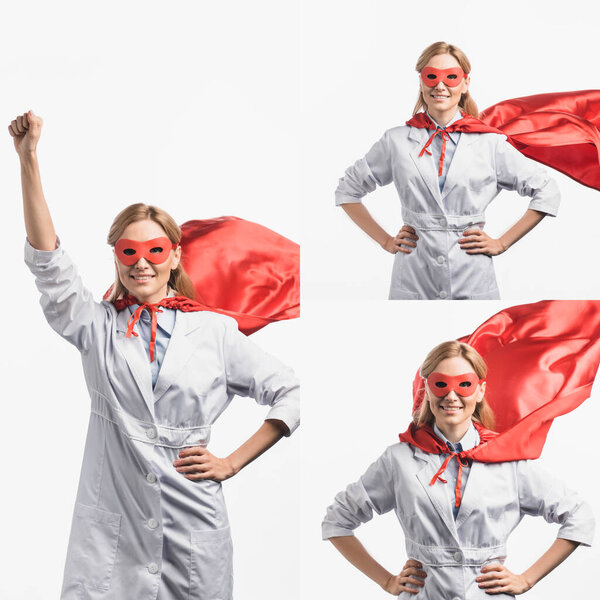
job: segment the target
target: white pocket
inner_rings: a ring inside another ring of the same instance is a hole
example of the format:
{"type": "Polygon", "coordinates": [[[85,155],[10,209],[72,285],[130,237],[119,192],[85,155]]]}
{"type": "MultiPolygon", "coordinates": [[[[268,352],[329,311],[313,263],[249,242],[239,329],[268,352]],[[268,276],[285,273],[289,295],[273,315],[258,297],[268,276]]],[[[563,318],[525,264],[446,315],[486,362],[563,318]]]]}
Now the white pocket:
{"type": "Polygon", "coordinates": [[[191,535],[191,559],[189,600],[231,600],[233,584],[232,565],[232,544],[229,526],[221,529],[211,530],[192,530],[191,535]]]}
{"type": "Polygon", "coordinates": [[[77,503],[75,507],[65,569],[65,584],[72,582],[80,582],[90,588],[105,591],[110,589],[113,568],[118,546],[121,515],[96,508],[77,503]]]}

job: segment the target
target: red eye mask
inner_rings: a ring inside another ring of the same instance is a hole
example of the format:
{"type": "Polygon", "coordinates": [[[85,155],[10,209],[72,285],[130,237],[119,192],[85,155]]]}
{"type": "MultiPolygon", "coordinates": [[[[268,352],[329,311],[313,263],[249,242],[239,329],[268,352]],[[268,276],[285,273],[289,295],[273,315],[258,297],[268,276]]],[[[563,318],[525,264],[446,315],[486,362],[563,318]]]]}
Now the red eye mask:
{"type": "Polygon", "coordinates": [[[154,264],[162,264],[167,260],[170,254],[170,250],[177,248],[177,244],[173,244],[167,237],[161,237],[141,242],[127,239],[119,239],[116,243],[114,248],[117,257],[120,262],[127,266],[133,265],[142,258],[154,264]]]}
{"type": "Polygon", "coordinates": [[[473,395],[476,390],[476,386],[486,380],[480,378],[473,372],[463,374],[455,376],[451,376],[436,372],[431,374],[427,378],[427,384],[432,393],[438,397],[442,397],[453,391],[458,395],[462,397],[467,397],[473,395]]]}
{"type": "Polygon", "coordinates": [[[425,85],[429,87],[435,87],[442,80],[448,87],[457,87],[467,76],[460,67],[445,69],[438,69],[431,67],[424,67],[420,73],[421,78],[425,85]]]}

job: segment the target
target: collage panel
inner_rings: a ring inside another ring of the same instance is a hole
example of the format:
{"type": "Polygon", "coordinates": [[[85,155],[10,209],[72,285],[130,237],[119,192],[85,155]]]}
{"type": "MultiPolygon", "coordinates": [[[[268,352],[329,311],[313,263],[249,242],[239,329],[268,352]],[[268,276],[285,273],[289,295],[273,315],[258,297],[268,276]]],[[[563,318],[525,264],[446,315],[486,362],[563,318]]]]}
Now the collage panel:
{"type": "Polygon", "coordinates": [[[311,482],[303,516],[303,595],[354,598],[479,598],[491,597],[478,586],[482,568],[502,565],[515,575],[536,576],[531,567],[548,550],[570,552],[572,539],[582,545],[522,597],[536,599],[588,596],[599,551],[593,539],[595,517],[600,509],[600,494],[592,475],[597,454],[594,432],[598,417],[598,382],[593,383],[600,359],[600,304],[596,301],[555,301],[514,305],[498,302],[447,303],[432,312],[428,303],[416,303],[400,314],[395,303],[359,303],[334,309],[339,318],[333,320],[326,304],[304,307],[304,315],[313,335],[327,328],[313,359],[328,366],[317,374],[303,377],[303,393],[337,400],[304,407],[304,419],[311,424],[312,459],[303,467],[311,482]],[[443,382],[455,387],[443,396],[432,393],[432,387],[443,382]],[[431,407],[429,426],[417,422],[427,404],[431,407]],[[454,391],[467,383],[477,388],[469,397],[454,391]],[[362,565],[375,581],[359,571],[336,550],[362,565]],[[458,441],[466,447],[447,449],[439,441],[458,441]],[[455,354],[458,339],[469,345],[464,353],[455,354]],[[405,572],[409,560],[419,561],[419,570],[405,572]],[[477,421],[461,436],[472,412],[477,421]],[[376,563],[365,559],[357,539],[376,563]],[[393,585],[419,590],[416,595],[393,585]],[[457,487],[460,460],[462,481],[457,487]],[[481,400],[491,411],[482,411],[481,400]],[[316,543],[317,536],[330,540],[316,543]]]}
{"type": "MultiPolygon", "coordinates": [[[[297,108],[297,36],[293,8],[269,2],[231,7],[184,2],[171,6],[156,2],[113,3],[94,8],[65,0],[52,5],[30,2],[27,32],[12,30],[2,38],[4,74],[11,90],[2,101],[6,127],[2,154],[11,286],[2,297],[12,346],[4,345],[2,363],[6,379],[2,445],[4,483],[1,506],[5,519],[0,598],[129,599],[279,598],[289,581],[298,581],[300,492],[298,480],[299,440],[299,238],[297,190],[288,191],[284,206],[281,191],[293,177],[298,123],[280,126],[297,108]],[[264,181],[264,155],[276,172],[264,181]]],[[[2,7],[4,22],[22,21],[23,6],[2,7]]],[[[294,586],[287,597],[300,599],[294,586]]]]}

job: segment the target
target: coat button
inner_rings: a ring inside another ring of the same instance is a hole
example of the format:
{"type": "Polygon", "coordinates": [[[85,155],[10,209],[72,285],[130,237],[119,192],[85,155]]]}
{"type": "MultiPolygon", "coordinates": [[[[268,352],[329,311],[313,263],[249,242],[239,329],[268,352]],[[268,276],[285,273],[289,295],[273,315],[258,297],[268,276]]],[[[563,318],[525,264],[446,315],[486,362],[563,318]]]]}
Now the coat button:
{"type": "Polygon", "coordinates": [[[454,553],[453,556],[456,562],[462,562],[463,558],[463,556],[462,552],[458,551],[454,553]]]}
{"type": "Polygon", "coordinates": [[[159,569],[157,564],[155,563],[150,563],[147,567],[147,569],[150,574],[157,574],[159,569]]]}
{"type": "Polygon", "coordinates": [[[441,265],[442,263],[443,265],[445,261],[445,257],[440,255],[440,256],[437,257],[437,263],[441,265]]]}
{"type": "Polygon", "coordinates": [[[441,218],[439,221],[440,226],[443,227],[447,227],[448,223],[446,219],[445,218],[441,218]]]}
{"type": "Polygon", "coordinates": [[[146,476],[146,480],[150,483],[152,484],[156,482],[157,480],[157,478],[155,474],[153,473],[148,473],[146,476]]]}
{"type": "Polygon", "coordinates": [[[147,523],[149,528],[152,529],[156,529],[158,526],[158,522],[156,519],[152,518],[150,518],[147,523]]]}
{"type": "Polygon", "coordinates": [[[154,439],[157,437],[157,433],[155,429],[153,428],[149,428],[146,430],[146,434],[149,439],[154,439]]]}
{"type": "Polygon", "coordinates": [[[446,291],[443,290],[438,293],[440,299],[444,299],[447,298],[448,295],[446,291]]]}

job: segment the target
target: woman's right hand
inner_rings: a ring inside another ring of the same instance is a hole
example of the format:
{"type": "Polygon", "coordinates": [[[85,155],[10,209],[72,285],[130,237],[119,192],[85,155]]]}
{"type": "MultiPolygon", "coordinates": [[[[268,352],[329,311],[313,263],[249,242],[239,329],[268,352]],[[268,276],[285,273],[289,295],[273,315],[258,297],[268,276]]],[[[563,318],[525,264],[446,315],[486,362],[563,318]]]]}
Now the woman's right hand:
{"type": "Polygon", "coordinates": [[[10,134],[13,138],[15,149],[20,157],[29,154],[35,153],[40,136],[43,122],[42,118],[36,115],[30,110],[12,121],[8,128],[10,134]]]}
{"type": "Polygon", "coordinates": [[[389,236],[387,240],[381,245],[385,250],[393,254],[400,252],[409,254],[412,250],[410,248],[416,248],[416,241],[419,239],[414,228],[407,225],[404,225],[395,237],[389,236]]]}
{"type": "Polygon", "coordinates": [[[398,595],[402,592],[407,592],[411,594],[418,594],[420,590],[425,584],[424,580],[427,576],[421,563],[410,558],[405,564],[400,574],[391,576],[383,587],[383,589],[393,595],[398,595]],[[407,584],[418,587],[409,587],[407,584]]]}

